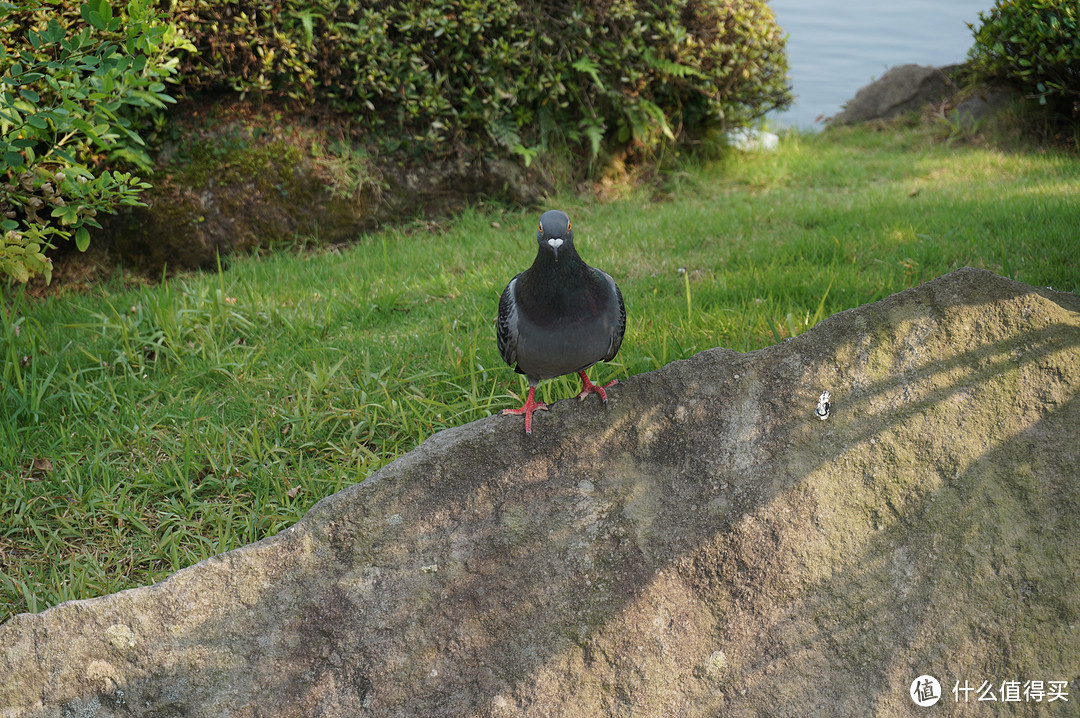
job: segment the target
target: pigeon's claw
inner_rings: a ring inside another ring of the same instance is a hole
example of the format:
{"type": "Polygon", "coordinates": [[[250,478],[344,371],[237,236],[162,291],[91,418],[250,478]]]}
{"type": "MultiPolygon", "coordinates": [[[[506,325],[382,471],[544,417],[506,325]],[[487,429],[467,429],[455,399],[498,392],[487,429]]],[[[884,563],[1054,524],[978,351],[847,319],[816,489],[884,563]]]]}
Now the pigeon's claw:
{"type": "Polygon", "coordinates": [[[579,374],[582,380],[582,391],[577,395],[578,401],[583,401],[589,393],[594,393],[598,395],[603,403],[606,404],[607,396],[605,389],[619,382],[614,380],[602,386],[594,384],[590,381],[584,371],[580,371],[579,374]]]}
{"type": "Polygon", "coordinates": [[[530,386],[525,404],[521,408],[515,409],[506,409],[499,413],[506,415],[525,415],[525,428],[526,434],[531,435],[532,414],[537,410],[548,410],[548,406],[544,403],[535,401],[535,387],[530,386]]]}

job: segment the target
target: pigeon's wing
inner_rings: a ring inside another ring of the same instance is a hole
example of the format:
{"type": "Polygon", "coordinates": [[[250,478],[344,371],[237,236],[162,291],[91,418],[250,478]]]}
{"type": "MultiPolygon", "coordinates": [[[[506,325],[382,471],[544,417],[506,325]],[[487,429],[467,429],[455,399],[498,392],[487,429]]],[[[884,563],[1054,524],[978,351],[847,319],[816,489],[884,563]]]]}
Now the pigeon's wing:
{"type": "Polygon", "coordinates": [[[601,270],[597,270],[606,281],[614,292],[617,303],[617,309],[618,315],[615,323],[614,330],[611,336],[609,348],[602,359],[605,361],[609,361],[615,357],[619,350],[625,333],[626,319],[626,315],[624,301],[619,287],[611,277],[601,270]]]}
{"type": "Polygon", "coordinates": [[[520,372],[516,367],[517,357],[517,339],[518,323],[516,302],[514,296],[514,288],[520,273],[508,283],[501,296],[496,324],[496,337],[500,354],[506,363],[520,372]]]}

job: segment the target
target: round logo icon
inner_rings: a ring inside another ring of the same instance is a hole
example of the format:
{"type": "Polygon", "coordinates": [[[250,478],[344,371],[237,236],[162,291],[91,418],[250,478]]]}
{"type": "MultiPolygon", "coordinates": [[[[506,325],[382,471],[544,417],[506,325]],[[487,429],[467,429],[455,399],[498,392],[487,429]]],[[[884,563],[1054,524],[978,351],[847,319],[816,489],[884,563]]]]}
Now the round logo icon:
{"type": "Polygon", "coordinates": [[[941,699],[941,687],[939,682],[935,677],[928,675],[921,675],[912,682],[909,691],[910,696],[915,704],[922,707],[927,707],[935,705],[941,699]]]}

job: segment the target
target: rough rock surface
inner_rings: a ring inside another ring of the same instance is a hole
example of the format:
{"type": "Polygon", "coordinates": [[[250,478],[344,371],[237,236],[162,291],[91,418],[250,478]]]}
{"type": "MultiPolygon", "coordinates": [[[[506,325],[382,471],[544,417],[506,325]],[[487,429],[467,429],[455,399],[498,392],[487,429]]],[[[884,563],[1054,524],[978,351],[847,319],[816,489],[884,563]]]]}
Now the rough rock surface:
{"type": "Polygon", "coordinates": [[[843,110],[832,119],[832,124],[852,124],[873,119],[889,119],[911,111],[918,110],[928,103],[941,101],[950,96],[954,88],[948,74],[952,66],[942,68],[912,64],[891,67],[882,77],[858,90],[854,98],[848,101],[843,110]]]}
{"type": "Polygon", "coordinates": [[[298,524],[274,537],[184,569],[157,585],[14,617],[0,628],[0,716],[630,716],[921,715],[907,694],[913,678],[936,675],[945,694],[934,715],[1077,715],[1080,702],[1080,401],[1080,298],[965,269],[878,302],[834,315],[800,337],[746,355],[718,348],[623,382],[611,391],[609,403],[564,401],[538,417],[531,440],[515,418],[495,416],[439,434],[364,482],[323,500],[298,524]],[[953,685],[1064,680],[1069,703],[957,704],[953,685]],[[819,393],[829,389],[831,418],[814,416],[819,393]]]}
{"type": "Polygon", "coordinates": [[[1011,104],[1022,100],[1022,93],[1015,89],[1004,85],[983,85],[952,100],[953,107],[949,115],[950,119],[962,126],[974,129],[982,123],[1011,104]]]}

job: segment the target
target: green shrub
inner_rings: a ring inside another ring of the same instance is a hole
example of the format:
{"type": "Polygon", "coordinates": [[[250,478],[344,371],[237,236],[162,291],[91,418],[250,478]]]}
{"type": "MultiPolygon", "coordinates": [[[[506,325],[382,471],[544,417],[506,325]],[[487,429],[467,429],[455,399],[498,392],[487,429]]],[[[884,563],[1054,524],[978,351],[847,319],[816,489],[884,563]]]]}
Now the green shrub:
{"type": "Polygon", "coordinates": [[[983,76],[1013,82],[1031,96],[1069,114],[1074,114],[1075,103],[1080,102],[1080,7],[1076,0],[998,0],[989,12],[979,14],[980,25],[977,29],[971,24],[976,42],[970,53],[975,70],[983,76]]]}
{"type": "Polygon", "coordinates": [[[184,82],[191,88],[220,89],[319,103],[352,116],[361,130],[378,136],[391,151],[403,145],[443,155],[500,148],[529,160],[553,145],[573,147],[594,159],[603,146],[652,146],[716,126],[740,126],[790,101],[783,36],[764,0],[678,0],[668,3],[598,0],[543,2],[539,0],[388,0],[361,3],[354,0],[248,0],[225,3],[191,0],[181,3],[181,23],[198,49],[183,67],[184,82]]]}
{"type": "Polygon", "coordinates": [[[78,5],[35,0],[0,4],[0,214],[0,272],[24,282],[35,275],[51,276],[51,262],[44,252],[58,240],[75,240],[79,249],[84,251],[90,240],[88,227],[100,227],[95,216],[125,204],[138,204],[138,192],[150,186],[125,170],[131,166],[149,169],[150,163],[140,133],[150,114],[172,101],[163,84],[177,71],[174,51],[186,45],[173,26],[165,23],[153,0],[130,0],[122,11],[114,12],[107,0],[92,0],[78,5]]]}
{"type": "Polygon", "coordinates": [[[765,0],[676,0],[667,4],[633,0],[361,0],[131,0],[111,6],[109,0],[0,0],[0,215],[0,270],[21,279],[51,272],[44,250],[59,239],[73,239],[85,249],[95,214],[137,201],[146,184],[126,171],[151,166],[142,138],[162,120],[161,109],[172,100],[165,83],[179,79],[186,92],[226,90],[262,99],[291,100],[351,117],[354,129],[380,143],[383,150],[452,157],[515,154],[528,164],[539,155],[567,148],[587,168],[606,150],[645,149],[702,135],[712,128],[738,127],[790,102],[783,37],[765,0]]]}

